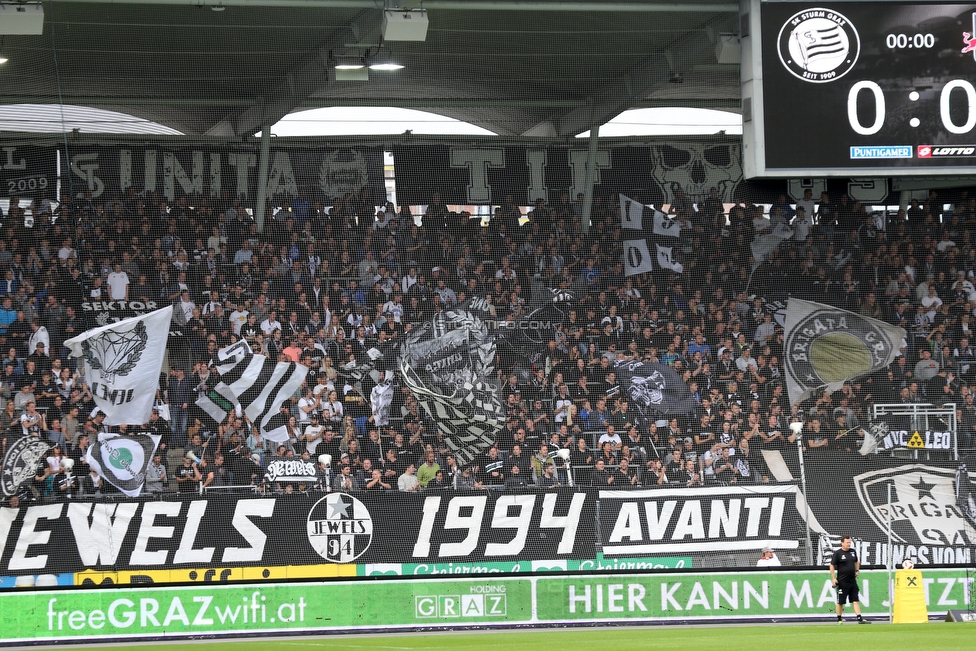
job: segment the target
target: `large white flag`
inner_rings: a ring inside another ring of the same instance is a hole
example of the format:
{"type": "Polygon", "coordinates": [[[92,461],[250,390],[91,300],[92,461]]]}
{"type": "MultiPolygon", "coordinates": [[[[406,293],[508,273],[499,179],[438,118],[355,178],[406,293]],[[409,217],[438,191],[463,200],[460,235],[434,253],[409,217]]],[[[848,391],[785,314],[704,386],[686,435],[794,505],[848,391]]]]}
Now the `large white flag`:
{"type": "Polygon", "coordinates": [[[667,246],[663,246],[659,244],[655,244],[657,252],[657,260],[660,267],[665,269],[669,269],[678,273],[683,273],[683,265],[679,262],[675,260],[673,253],[673,247],[667,246]]]}
{"type": "Polygon", "coordinates": [[[105,423],[109,425],[130,424],[141,424],[149,421],[165,353],[173,307],[168,306],[145,315],[125,319],[116,323],[89,330],[65,342],[73,357],[84,358],[84,370],[97,406],[106,414],[105,423]]]}
{"type": "Polygon", "coordinates": [[[885,368],[897,358],[906,333],[904,329],[825,304],[790,298],[786,314],[784,355],[786,359],[786,376],[788,392],[791,404],[796,404],[822,391],[836,392],[849,380],[885,368]]]}
{"type": "Polygon", "coordinates": [[[653,216],[654,222],[654,235],[670,237],[680,237],[680,226],[678,222],[661,211],[655,211],[653,216]]]}

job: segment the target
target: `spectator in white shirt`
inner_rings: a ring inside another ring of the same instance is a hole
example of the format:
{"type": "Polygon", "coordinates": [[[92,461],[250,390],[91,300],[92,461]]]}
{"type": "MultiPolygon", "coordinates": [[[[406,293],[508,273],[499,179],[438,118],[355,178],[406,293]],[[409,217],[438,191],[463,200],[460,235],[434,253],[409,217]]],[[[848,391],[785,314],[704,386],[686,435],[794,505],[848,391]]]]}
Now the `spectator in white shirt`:
{"type": "Polygon", "coordinates": [[[277,319],[277,314],[275,310],[272,310],[266,319],[261,323],[260,327],[262,331],[266,336],[270,336],[275,330],[281,330],[282,328],[281,324],[277,319]]]}
{"type": "Polygon", "coordinates": [[[120,261],[114,264],[114,271],[108,274],[106,281],[108,285],[110,299],[115,300],[127,300],[128,298],[130,281],[127,273],[122,270],[120,261]]]}
{"type": "Polygon", "coordinates": [[[619,450],[622,446],[622,441],[618,433],[616,433],[613,425],[607,425],[607,431],[601,435],[598,441],[598,446],[602,449],[604,443],[609,442],[613,450],[619,450]]]}
{"type": "Polygon", "coordinates": [[[762,551],[762,556],[757,562],[756,567],[768,567],[781,566],[781,563],[773,549],[769,547],[765,547],[762,551]]]}
{"type": "Polygon", "coordinates": [[[416,474],[416,463],[409,463],[403,474],[402,474],[398,480],[398,487],[401,492],[417,492],[420,488],[420,484],[416,474]]]}

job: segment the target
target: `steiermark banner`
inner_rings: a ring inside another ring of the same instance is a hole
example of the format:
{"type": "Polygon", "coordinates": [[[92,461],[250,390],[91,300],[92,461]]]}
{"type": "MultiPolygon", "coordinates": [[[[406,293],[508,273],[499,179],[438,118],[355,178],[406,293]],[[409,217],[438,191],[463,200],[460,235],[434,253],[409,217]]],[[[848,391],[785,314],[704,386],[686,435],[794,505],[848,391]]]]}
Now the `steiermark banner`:
{"type": "Polygon", "coordinates": [[[603,554],[598,553],[594,559],[569,559],[502,562],[496,561],[440,563],[404,563],[362,564],[357,566],[357,576],[391,576],[464,575],[514,573],[569,572],[610,571],[692,568],[692,558],[681,556],[628,558],[605,558],[603,554]]]}
{"type": "Polygon", "coordinates": [[[206,587],[12,592],[0,593],[0,643],[59,639],[165,637],[181,637],[201,635],[400,628],[529,623],[532,617],[531,583],[528,579],[497,580],[406,581],[372,581],[244,586],[211,585],[206,587]]]}
{"type": "MultiPolygon", "coordinates": [[[[834,613],[836,596],[827,571],[802,572],[739,572],[735,573],[626,575],[546,578],[538,580],[536,586],[537,616],[543,622],[613,621],[618,620],[649,621],[728,619],[811,618],[829,616],[834,613]]],[[[929,614],[944,614],[949,608],[968,608],[971,578],[967,579],[965,570],[923,570],[923,582],[929,614]]],[[[868,614],[887,615],[889,608],[886,571],[861,571],[859,579],[862,611],[868,614]]]]}

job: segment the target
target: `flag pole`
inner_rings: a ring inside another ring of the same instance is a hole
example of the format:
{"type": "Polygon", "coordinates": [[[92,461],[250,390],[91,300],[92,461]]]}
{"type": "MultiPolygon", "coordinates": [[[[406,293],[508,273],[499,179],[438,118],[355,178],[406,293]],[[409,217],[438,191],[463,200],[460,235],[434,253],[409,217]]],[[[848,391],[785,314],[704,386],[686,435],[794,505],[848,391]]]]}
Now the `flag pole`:
{"type": "Polygon", "coordinates": [[[800,426],[794,430],[797,435],[797,442],[801,475],[801,482],[804,501],[805,513],[805,522],[807,549],[807,557],[808,565],[813,566],[813,562],[812,541],[810,529],[810,510],[808,497],[804,457],[803,451],[802,436],[803,423],[793,423],[800,426]]]}
{"type": "Polygon", "coordinates": [[[892,494],[892,488],[893,484],[890,481],[887,486],[887,534],[888,540],[887,567],[889,600],[889,623],[893,623],[893,587],[892,576],[893,568],[892,523],[891,516],[892,494]]]}

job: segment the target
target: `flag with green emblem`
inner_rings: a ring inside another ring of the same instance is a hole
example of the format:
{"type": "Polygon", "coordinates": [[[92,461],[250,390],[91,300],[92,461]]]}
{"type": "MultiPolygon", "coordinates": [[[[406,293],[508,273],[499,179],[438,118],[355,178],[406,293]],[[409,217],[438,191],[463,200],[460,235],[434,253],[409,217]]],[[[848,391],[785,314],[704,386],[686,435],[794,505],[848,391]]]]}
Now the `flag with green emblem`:
{"type": "Polygon", "coordinates": [[[157,447],[161,437],[153,434],[137,434],[124,436],[112,433],[100,433],[96,442],[90,446],[86,454],[86,462],[105,480],[130,497],[139,497],[145,481],[145,474],[157,447]]]}

